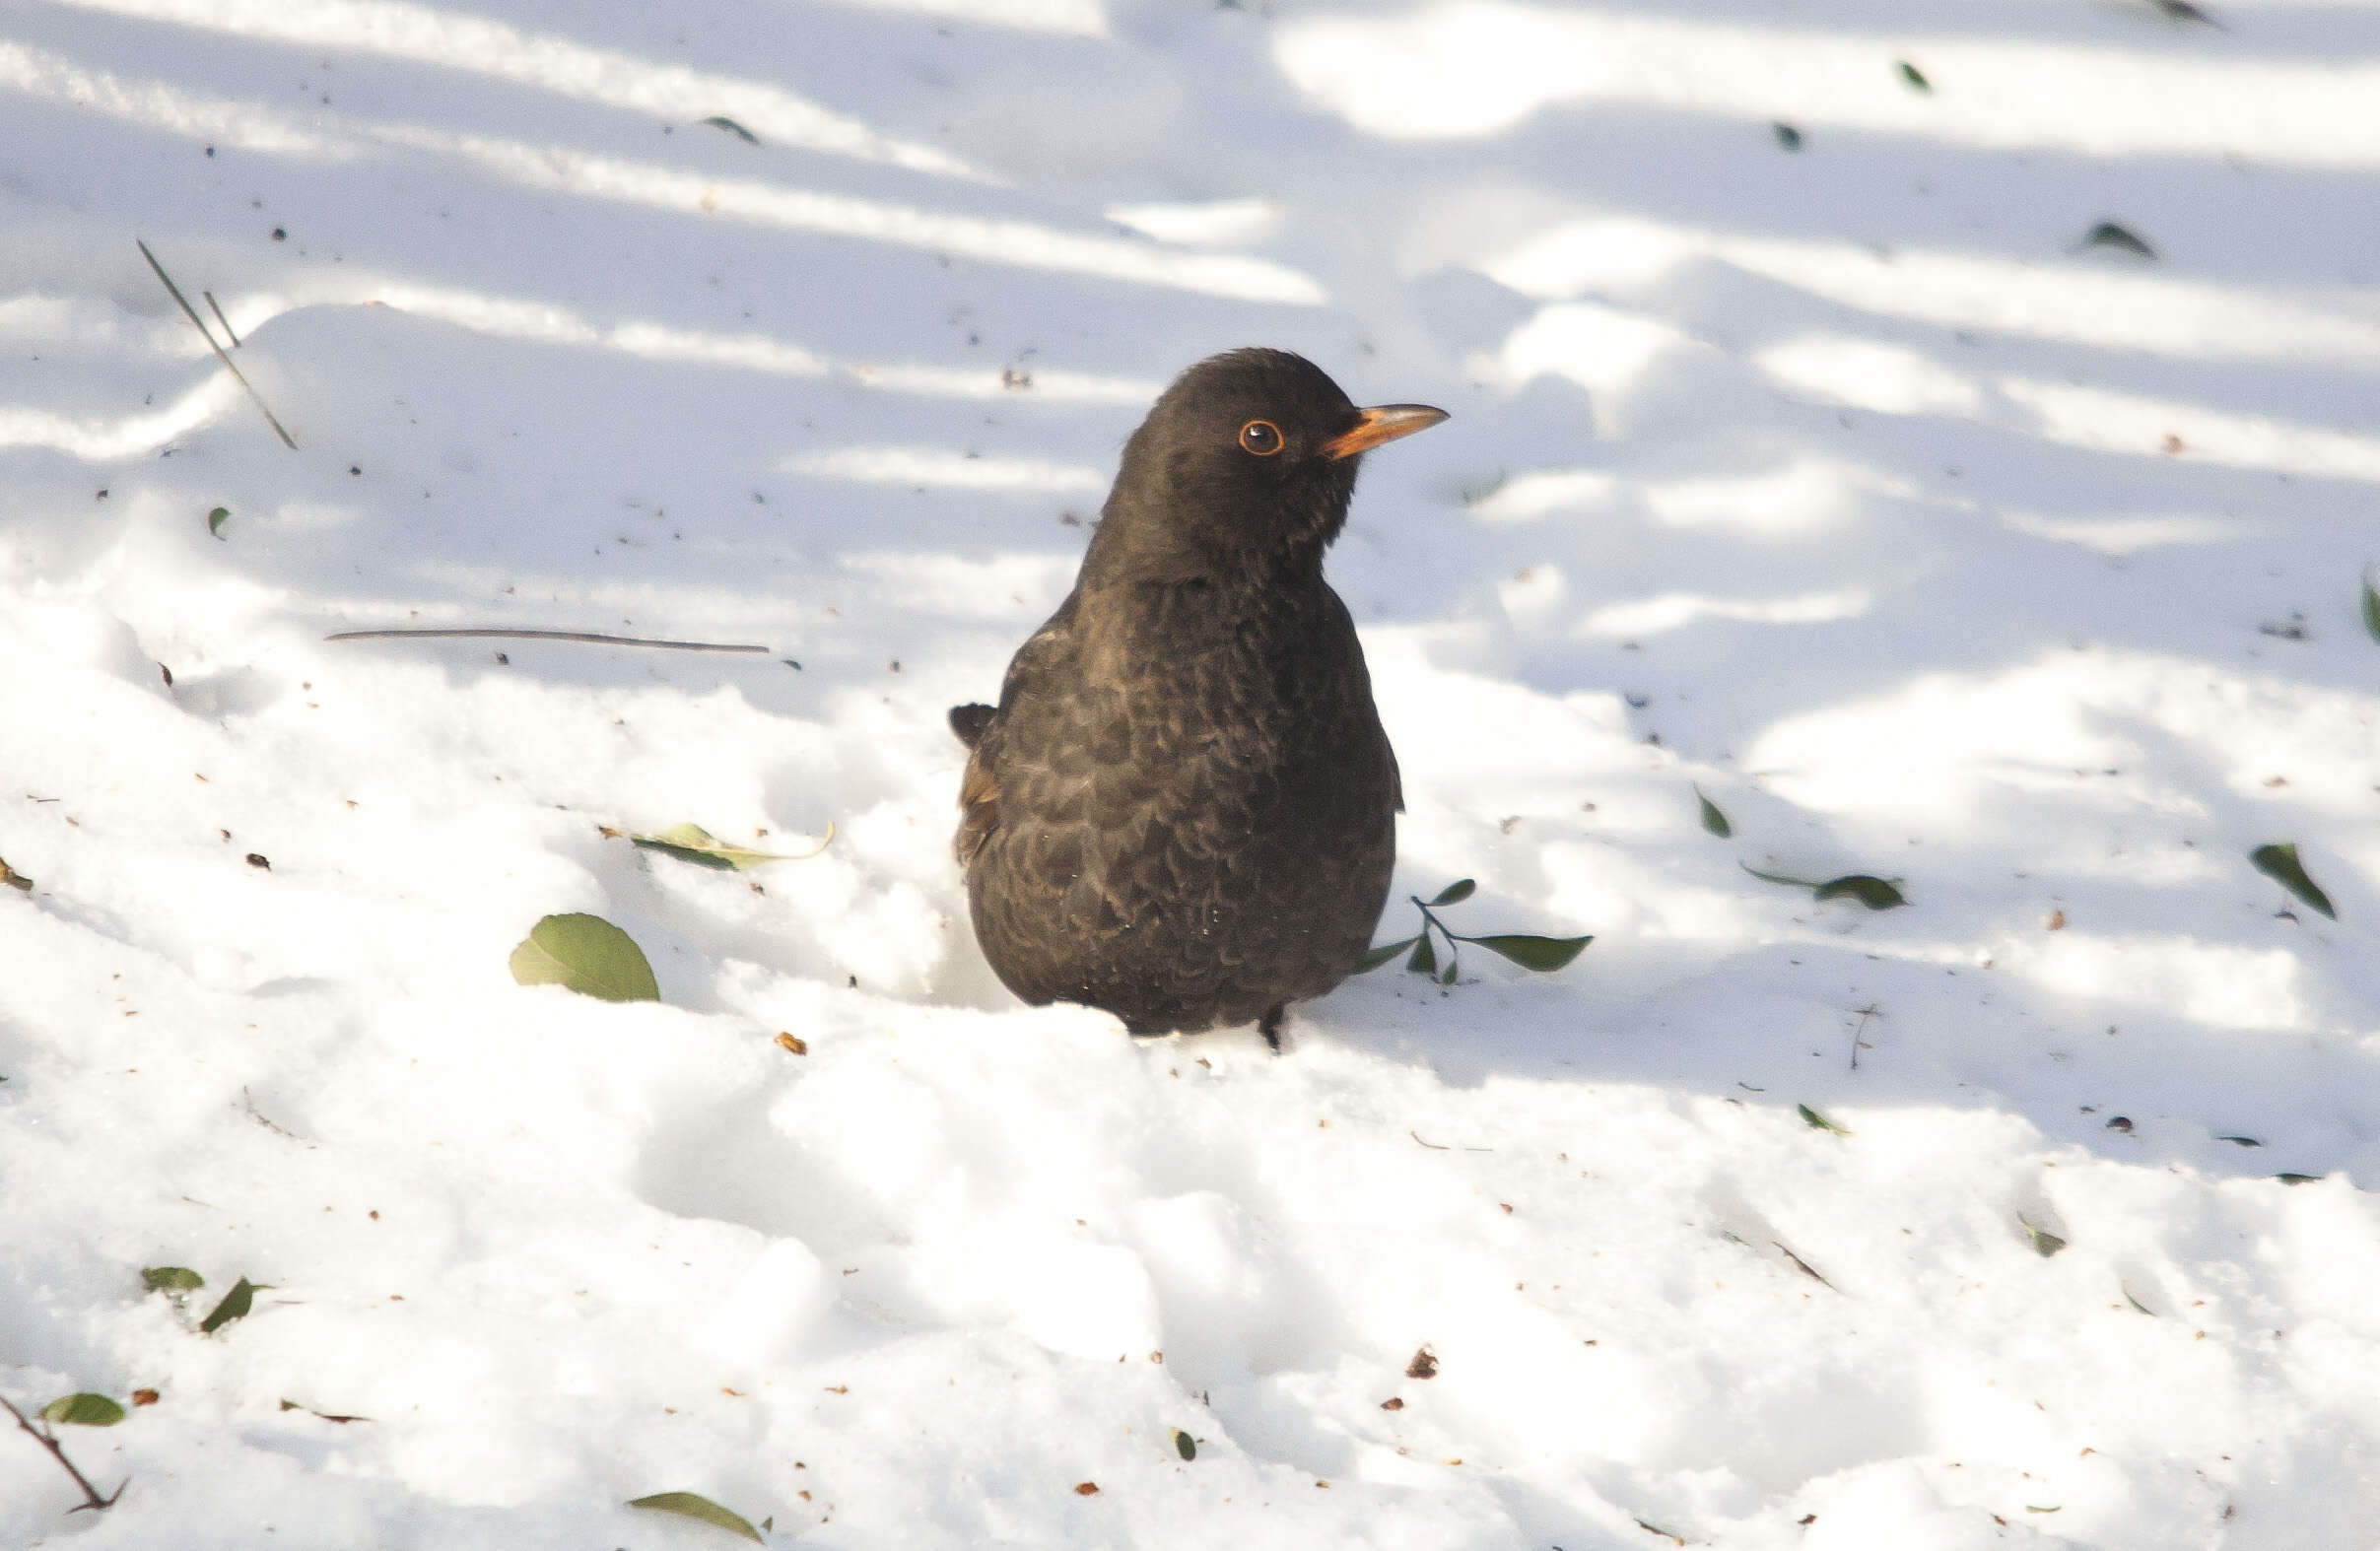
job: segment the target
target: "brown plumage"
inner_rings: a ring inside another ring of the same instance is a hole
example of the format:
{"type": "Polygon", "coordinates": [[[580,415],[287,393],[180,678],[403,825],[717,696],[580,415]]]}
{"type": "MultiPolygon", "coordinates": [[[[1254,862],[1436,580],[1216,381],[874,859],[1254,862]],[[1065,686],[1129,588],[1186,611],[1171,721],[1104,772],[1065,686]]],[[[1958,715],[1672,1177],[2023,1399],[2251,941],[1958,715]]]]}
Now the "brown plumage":
{"type": "Polygon", "coordinates": [[[1293,354],[1250,348],[1200,362],[1170,386],[1132,437],[1071,595],[1013,657],[997,707],[962,706],[950,712],[953,731],[970,747],[955,850],[966,872],[977,939],[1002,982],[1028,1002],[1072,1001],[1110,1010],[1142,1035],[1259,1021],[1270,1040],[1286,1003],[1326,993],[1354,969],[1384,906],[1394,859],[1399,779],[1348,611],[1322,577],[1322,552],[1343,526],[1362,450],[1446,418],[1425,405],[1358,409],[1322,371],[1293,354]]]}

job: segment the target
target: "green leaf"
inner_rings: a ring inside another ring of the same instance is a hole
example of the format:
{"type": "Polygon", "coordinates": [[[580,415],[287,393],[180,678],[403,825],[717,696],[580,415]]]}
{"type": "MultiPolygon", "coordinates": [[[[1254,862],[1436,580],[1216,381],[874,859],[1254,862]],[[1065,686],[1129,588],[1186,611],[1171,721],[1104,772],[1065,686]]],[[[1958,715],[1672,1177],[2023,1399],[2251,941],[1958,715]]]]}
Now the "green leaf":
{"type": "Polygon", "coordinates": [[[2152,1312],[2138,1300],[2131,1291],[2128,1283],[2120,1281],[2120,1288],[2129,1306],[2138,1313],[2151,1317],[2155,1317],[2152,1312]]]}
{"type": "Polygon", "coordinates": [[[146,1290],[183,1292],[197,1290],[205,1285],[203,1277],[188,1268],[176,1266],[144,1267],[140,1274],[146,1290]]]}
{"type": "Polygon", "coordinates": [[[737,1534],[756,1543],[762,1543],[762,1537],[750,1522],[738,1515],[698,1494],[680,1491],[655,1494],[630,1501],[627,1506],[638,1509],[674,1514],[708,1522],[737,1534]]]}
{"type": "Polygon", "coordinates": [[[1879,910],[1907,905],[1907,901],[1892,883],[1872,876],[1854,874],[1836,878],[1815,886],[1814,897],[1819,903],[1845,897],[1855,898],[1871,910],[1879,910]]]}
{"type": "Polygon", "coordinates": [[[1186,1431],[1177,1428],[1172,1430],[1172,1440],[1181,1458],[1187,1461],[1195,1459],[1196,1452],[1196,1443],[1186,1431]]]}
{"type": "Polygon", "coordinates": [[[1777,141],[1783,149],[1789,152],[1797,152],[1801,150],[1803,142],[1802,134],[1798,128],[1782,121],[1772,123],[1772,131],[1777,141]]]}
{"type": "Polygon", "coordinates": [[[2264,844],[2250,853],[2250,858],[2257,868],[2279,883],[2304,904],[2329,918],[2336,919],[2336,912],[2328,897],[2310,878],[2302,865],[2294,843],[2264,844]]]}
{"type": "Polygon", "coordinates": [[[1797,1104],[1797,1112],[1802,1119],[1810,1127],[1824,1130],[1842,1136],[1852,1136],[1854,1132],[1834,1121],[1806,1104],[1797,1104]]]}
{"type": "Polygon", "coordinates": [[[1437,968],[1436,956],[1430,935],[1426,929],[1418,938],[1413,952],[1406,965],[1406,969],[1412,973],[1435,976],[1437,968]]]}
{"type": "Polygon", "coordinates": [[[1439,978],[1439,983],[1450,986],[1456,983],[1458,972],[1458,957],[1451,952],[1445,968],[1439,978]]]}
{"type": "Polygon", "coordinates": [[[700,121],[707,126],[714,127],[733,134],[748,144],[759,145],[760,141],[756,135],[731,118],[721,115],[712,115],[700,121]]]}
{"type": "Polygon", "coordinates": [[[1723,839],[1732,837],[1732,825],[1719,808],[1695,786],[1694,790],[1700,805],[1700,816],[1702,827],[1713,836],[1723,839]]]}
{"type": "Polygon", "coordinates": [[[2067,1247],[2067,1240],[2034,1224],[2020,1215],[2017,1220],[2035,1251],[2044,1258],[2053,1256],[2067,1247]]]}
{"type": "Polygon", "coordinates": [[[1931,93],[1933,89],[1929,79],[1912,63],[1906,60],[1897,61],[1898,73],[1908,87],[1921,93],[1931,93]]]}
{"type": "Polygon", "coordinates": [[[251,1312],[255,1287],[243,1275],[202,1321],[200,1326],[201,1334],[212,1334],[223,1325],[245,1316],[251,1312]]]}
{"type": "Polygon", "coordinates": [[[521,985],[559,984],[578,992],[612,1001],[658,1000],[658,987],[645,954],[625,931],[598,916],[575,911],[542,917],[510,957],[510,971],[521,985]]]}
{"type": "Polygon", "coordinates": [[[1761,880],[1788,886],[1811,888],[1815,900],[1823,902],[1846,897],[1857,899],[1873,911],[1907,905],[1907,901],[1893,883],[1870,875],[1860,874],[1845,875],[1821,882],[1762,871],[1739,861],[1743,870],[1761,880]]]}
{"type": "Polygon", "coordinates": [[[2278,1180],[2291,1186],[2320,1180],[2323,1177],[2297,1173],[2284,1172],[2272,1177],[2278,1180]]]}
{"type": "Polygon", "coordinates": [[[217,506],[211,509],[207,515],[207,524],[211,536],[222,539],[221,529],[231,514],[227,506],[217,506]]]}
{"type": "Polygon", "coordinates": [[[2159,256],[2148,243],[2125,227],[2112,222],[2101,222],[2093,227],[2085,236],[2079,245],[2083,247],[2104,246],[2131,253],[2142,258],[2154,260],[2159,256]]]}
{"type": "Polygon", "coordinates": [[[1562,969],[1576,959],[1586,946],[1594,940],[1592,935],[1558,938],[1528,934],[1496,934],[1456,939],[1486,948],[1513,962],[1532,971],[1549,972],[1562,969]]]}
{"type": "Polygon", "coordinates": [[[1401,954],[1418,939],[1408,938],[1393,943],[1374,947],[1368,950],[1358,962],[1353,973],[1358,974],[1368,973],[1401,954]]]}
{"type": "Polygon", "coordinates": [[[1433,908],[1458,903],[1470,897],[1475,891],[1475,881],[1466,877],[1450,884],[1427,904],[1433,908]]]}
{"type": "Polygon", "coordinates": [[[774,861],[807,859],[821,853],[834,837],[834,826],[830,824],[825,838],[812,850],[801,853],[773,853],[750,849],[719,841],[693,823],[680,823],[657,835],[632,835],[631,840],[637,847],[658,851],[702,866],[723,870],[743,870],[774,861]]]}
{"type": "Polygon", "coordinates": [[[111,1398],[95,1393],[84,1392],[61,1397],[44,1406],[39,1413],[40,1420],[80,1426],[106,1427],[117,1425],[125,1419],[126,1413],[123,1407],[111,1398]]]}
{"type": "Polygon", "coordinates": [[[2367,634],[2376,641],[2380,641],[2380,591],[2375,590],[2371,572],[2367,569],[2362,579],[2361,590],[2361,614],[2367,634]]]}
{"type": "Polygon", "coordinates": [[[2062,1511],[2062,1505],[2054,1506],[2047,1506],[2025,1505],[2025,1512],[2035,1514],[2054,1514],[2062,1511]]]}

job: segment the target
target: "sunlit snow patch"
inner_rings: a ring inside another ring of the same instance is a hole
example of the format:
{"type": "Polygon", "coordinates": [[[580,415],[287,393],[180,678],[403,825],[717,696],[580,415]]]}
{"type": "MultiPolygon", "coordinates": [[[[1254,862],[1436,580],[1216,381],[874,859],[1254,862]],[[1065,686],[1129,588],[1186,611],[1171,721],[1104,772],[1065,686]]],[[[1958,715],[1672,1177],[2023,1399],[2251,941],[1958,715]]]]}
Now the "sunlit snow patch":
{"type": "Polygon", "coordinates": [[[1571,102],[1641,103],[1764,123],[1780,120],[1911,136],[1967,146],[2051,148],[2103,156],[2244,156],[2261,162],[2341,168],[2380,167],[2380,122],[2367,109],[2380,93],[2380,71],[2367,64],[2255,62],[2075,43],[1753,26],[1734,20],[1679,20],[1642,13],[1473,1],[1394,13],[1317,16],[1283,23],[1275,32],[1274,62],[1311,102],[1381,138],[1404,141],[1497,135],[1548,106],[1571,102]],[[1911,92],[1889,62],[1914,55],[1957,91],[1911,92]]]}
{"type": "Polygon", "coordinates": [[[1684,592],[1669,592],[1655,597],[1608,605],[1588,615],[1577,628],[1580,635],[1615,638],[1641,638],[1675,629],[1705,617],[1774,624],[1821,623],[1860,616],[1872,607],[1873,591],[1863,584],[1780,598],[1727,598],[1684,592]]]}
{"type": "Polygon", "coordinates": [[[2370,361],[2380,357],[2380,327],[2352,293],[2312,290],[2282,294],[2175,275],[2116,270],[2089,260],[2034,260],[1909,246],[1886,249],[1848,240],[1756,236],[1625,215],[1596,214],[1545,226],[1514,244],[1465,252],[1465,260],[1516,292],[1550,300],[1607,291],[1624,295],[1697,259],[1715,259],[1857,309],[1944,325],[2194,358],[2370,361]]]}
{"type": "Polygon", "coordinates": [[[1073,403],[1145,404],[1162,391],[1164,383],[1037,365],[1026,374],[990,367],[953,367],[915,363],[883,363],[835,358],[790,342],[754,333],[720,334],[634,318],[606,325],[556,303],[420,284],[403,278],[339,271],[297,281],[289,297],[248,297],[227,303],[242,333],[297,304],[382,304],[414,315],[436,318],[491,336],[600,348],[652,360],[693,363],[794,377],[838,377],[859,385],[921,396],[986,399],[1029,393],[1040,399],[1073,403]]]}
{"type": "Polygon", "coordinates": [[[154,80],[127,79],[108,71],[88,68],[62,56],[20,43],[0,40],[0,89],[70,102],[78,107],[194,139],[251,150],[340,160],[360,155],[363,148],[317,131],[296,118],[249,101],[205,97],[154,80]]]}
{"type": "Polygon", "coordinates": [[[2137,934],[2103,937],[2069,929],[2003,954],[2003,966],[2054,989],[2076,995],[2116,999],[2168,1008],[2186,1018],[2216,1028],[2281,1032],[2307,1028],[2311,1020],[2298,994],[2299,960],[2287,949],[2258,950],[2189,937],[2137,934]]]}
{"type": "Polygon", "coordinates": [[[843,563],[849,570],[879,579],[892,602],[952,617],[1008,619],[1021,609],[1050,608],[1061,597],[1078,563],[1072,555],[998,555],[986,561],[971,561],[957,556],[904,551],[873,551],[844,555],[843,563]]]}
{"type": "Polygon", "coordinates": [[[1792,458],[1780,467],[1757,474],[1672,481],[1646,486],[1642,498],[1660,519],[1677,527],[1711,527],[1769,533],[1800,532],[1826,526],[1852,515],[1863,499],[1875,495],[1910,497],[1917,492],[1906,483],[1864,466],[1832,458],[1806,454],[1792,458]]]}
{"type": "Polygon", "coordinates": [[[21,446],[52,447],[90,461],[105,461],[148,453],[215,417],[241,397],[231,375],[220,371],[162,409],[118,418],[75,419],[46,409],[25,405],[0,405],[0,447],[21,446]]]}
{"type": "Polygon", "coordinates": [[[1995,384],[2003,394],[2034,411],[2037,435],[2072,445],[2146,456],[2171,455],[2230,466],[2380,482],[2380,439],[2323,427],[2311,427],[2264,416],[2235,414],[2199,405],[2096,387],[2005,376],[1995,384]]]}
{"type": "Polygon", "coordinates": [[[1111,205],[1102,212],[1111,220],[1160,241],[1192,246],[1237,246],[1264,239],[1278,227],[1282,212],[1279,202],[1263,198],[1246,198],[1202,203],[1155,203],[1111,205]]]}
{"type": "Polygon", "coordinates": [[[2012,529],[2120,556],[2165,546],[2246,541],[2267,535],[2268,528],[2240,519],[2185,515],[2144,516],[2066,517],[2005,510],[2001,518],[2012,529]]]}
{"type": "Polygon", "coordinates": [[[1099,0],[842,0],[849,5],[944,17],[968,23],[1086,37],[1105,37],[1109,33],[1105,11],[1099,0]]]}
{"type": "Polygon", "coordinates": [[[1600,507],[1609,505],[1622,487],[1616,476],[1597,470],[1550,470],[1518,475],[1470,505],[1471,514],[1490,523],[1516,523],[1531,520],[1554,511],[1600,507]]]}
{"type": "Polygon", "coordinates": [[[1098,470],[1047,460],[972,454],[945,447],[849,447],[798,455],[780,465],[783,472],[866,483],[901,484],[918,487],[1053,492],[1093,492],[1105,490],[1108,481],[1098,470]]]}
{"type": "Polygon", "coordinates": [[[962,160],[930,147],[891,137],[767,82],[715,75],[609,49],[592,47],[553,34],[527,33],[490,18],[387,0],[64,0],[65,4],[312,47],[375,54],[494,76],[571,98],[691,121],[726,114],[767,142],[822,151],[946,175],[984,176],[962,160]]]}
{"type": "Polygon", "coordinates": [[[1841,336],[1806,335],[1766,348],[1753,357],[1753,364],[1776,379],[1816,400],[1890,414],[1925,414],[1970,417],[1982,412],[1984,397],[1971,376],[1942,367],[1917,350],[1878,341],[1841,336]]]}

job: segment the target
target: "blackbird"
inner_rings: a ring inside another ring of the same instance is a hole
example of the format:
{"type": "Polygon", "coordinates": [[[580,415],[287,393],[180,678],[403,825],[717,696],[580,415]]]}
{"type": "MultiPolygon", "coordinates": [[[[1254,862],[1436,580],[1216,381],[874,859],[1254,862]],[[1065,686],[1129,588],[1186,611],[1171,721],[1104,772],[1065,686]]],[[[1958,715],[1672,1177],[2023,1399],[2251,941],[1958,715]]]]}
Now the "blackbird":
{"type": "Polygon", "coordinates": [[[1366,665],[1348,611],[1322,576],[1323,552],[1343,526],[1363,452],[1446,419],[1444,410],[1406,403],[1359,409],[1322,370],[1295,354],[1251,347],[1195,364],[1164,392],[1131,438],[1071,593],[1010,662],[997,706],[954,707],[950,725],[969,750],[956,842],[978,941],[1001,981],[1028,1003],[1075,1002],[1115,1012],[1135,1035],[1257,1022],[1273,1046],[1287,1002],[1326,994],[1355,969],[1387,901],[1401,795],[1397,766],[1374,704],[1366,665]]]}

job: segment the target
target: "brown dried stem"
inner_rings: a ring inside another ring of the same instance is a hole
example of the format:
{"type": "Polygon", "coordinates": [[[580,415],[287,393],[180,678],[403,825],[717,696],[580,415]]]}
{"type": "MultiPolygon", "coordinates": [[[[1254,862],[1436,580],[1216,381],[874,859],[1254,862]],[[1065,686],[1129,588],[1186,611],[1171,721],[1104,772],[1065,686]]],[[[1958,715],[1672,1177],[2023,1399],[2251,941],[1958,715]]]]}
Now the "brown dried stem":
{"type": "Polygon", "coordinates": [[[4,1396],[0,1394],[0,1407],[5,1407],[21,1428],[43,1446],[86,1494],[86,1502],[69,1511],[102,1511],[112,1506],[121,1495],[129,1480],[119,1484],[114,1494],[102,1498],[90,1481],[68,1457],[52,1433],[34,1426],[29,1418],[4,1396]]]}
{"type": "Polygon", "coordinates": [[[767,653],[771,648],[761,644],[725,643],[628,637],[598,633],[510,628],[396,628],[339,632],[322,638],[326,641],[392,639],[468,639],[479,638],[539,640],[703,651],[741,653],[767,653]]]}

